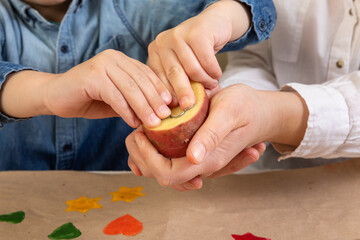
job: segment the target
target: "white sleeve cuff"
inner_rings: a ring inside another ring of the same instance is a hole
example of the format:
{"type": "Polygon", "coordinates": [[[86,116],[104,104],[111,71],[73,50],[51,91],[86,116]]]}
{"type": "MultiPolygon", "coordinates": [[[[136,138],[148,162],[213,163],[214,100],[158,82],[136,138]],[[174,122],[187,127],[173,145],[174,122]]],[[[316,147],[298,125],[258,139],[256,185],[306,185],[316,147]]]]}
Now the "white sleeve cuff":
{"type": "Polygon", "coordinates": [[[323,85],[307,85],[295,83],[291,83],[284,86],[281,90],[284,91],[297,91],[304,100],[309,110],[309,116],[307,124],[307,128],[303,139],[299,146],[294,150],[281,145],[273,145],[280,153],[285,154],[278,159],[280,160],[292,157],[309,158],[315,158],[320,157],[327,158],[331,158],[336,155],[337,150],[345,141],[350,130],[350,124],[348,108],[345,100],[340,91],[329,86],[323,85]]]}

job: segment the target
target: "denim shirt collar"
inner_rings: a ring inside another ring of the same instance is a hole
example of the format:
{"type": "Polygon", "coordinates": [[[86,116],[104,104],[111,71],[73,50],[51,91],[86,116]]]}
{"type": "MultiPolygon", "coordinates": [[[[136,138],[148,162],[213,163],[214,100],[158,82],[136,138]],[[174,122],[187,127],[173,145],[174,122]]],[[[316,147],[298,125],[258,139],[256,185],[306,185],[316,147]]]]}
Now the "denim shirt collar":
{"type": "MultiPolygon", "coordinates": [[[[40,13],[25,2],[21,0],[10,0],[11,3],[15,10],[19,13],[20,17],[24,19],[26,21],[31,21],[35,22],[38,21],[42,23],[49,24],[49,21],[44,18],[40,13]]],[[[67,12],[73,12],[75,13],[78,8],[82,4],[83,0],[72,0],[72,1],[67,12]]]]}

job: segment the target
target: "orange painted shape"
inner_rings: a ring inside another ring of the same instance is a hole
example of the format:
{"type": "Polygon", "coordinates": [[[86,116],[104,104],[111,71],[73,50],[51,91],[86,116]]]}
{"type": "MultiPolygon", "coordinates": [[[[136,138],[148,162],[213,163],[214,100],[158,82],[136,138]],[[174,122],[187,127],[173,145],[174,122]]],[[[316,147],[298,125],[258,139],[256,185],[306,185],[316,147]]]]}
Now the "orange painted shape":
{"type": "Polygon", "coordinates": [[[112,201],[121,201],[130,202],[134,201],[137,197],[141,197],[147,195],[144,193],[142,193],[143,188],[141,187],[135,187],[131,188],[127,187],[120,187],[118,191],[116,192],[112,192],[109,194],[113,195],[112,201]]]}
{"type": "Polygon", "coordinates": [[[127,214],[123,216],[116,219],[108,224],[103,230],[104,234],[109,235],[117,235],[122,234],[126,236],[134,236],[142,232],[143,228],[143,224],[139,221],[130,215],[128,214],[127,214]]]}
{"type": "Polygon", "coordinates": [[[79,198],[78,199],[66,201],[66,203],[68,206],[68,208],[64,211],[78,211],[82,213],[85,213],[91,209],[95,209],[102,208],[102,207],[98,202],[101,198],[102,197],[91,199],[84,196],[83,196],[79,198]]]}

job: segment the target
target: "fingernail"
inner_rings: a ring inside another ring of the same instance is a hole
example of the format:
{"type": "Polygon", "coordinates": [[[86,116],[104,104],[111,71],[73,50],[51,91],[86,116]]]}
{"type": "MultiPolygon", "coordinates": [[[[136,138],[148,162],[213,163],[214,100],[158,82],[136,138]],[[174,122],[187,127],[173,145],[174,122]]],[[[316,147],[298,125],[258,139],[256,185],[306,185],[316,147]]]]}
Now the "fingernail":
{"type": "Polygon", "coordinates": [[[159,125],[161,121],[155,114],[156,113],[152,113],[150,116],[150,122],[155,125],[159,125]]]}
{"type": "Polygon", "coordinates": [[[186,96],[182,98],[181,98],[180,102],[180,106],[186,108],[188,108],[192,106],[193,105],[193,101],[188,97],[186,96]]]}
{"type": "Polygon", "coordinates": [[[163,92],[161,95],[161,97],[164,101],[165,103],[169,104],[171,102],[172,98],[170,94],[166,92],[163,92]]]}
{"type": "Polygon", "coordinates": [[[192,147],[191,149],[192,155],[193,155],[195,159],[197,164],[201,163],[205,155],[206,151],[206,150],[203,144],[202,144],[198,142],[199,143],[195,143],[192,147]]]}
{"type": "Polygon", "coordinates": [[[170,115],[171,113],[171,111],[168,106],[164,105],[161,105],[159,108],[159,112],[163,114],[161,115],[165,115],[163,116],[166,117],[170,115]]]}

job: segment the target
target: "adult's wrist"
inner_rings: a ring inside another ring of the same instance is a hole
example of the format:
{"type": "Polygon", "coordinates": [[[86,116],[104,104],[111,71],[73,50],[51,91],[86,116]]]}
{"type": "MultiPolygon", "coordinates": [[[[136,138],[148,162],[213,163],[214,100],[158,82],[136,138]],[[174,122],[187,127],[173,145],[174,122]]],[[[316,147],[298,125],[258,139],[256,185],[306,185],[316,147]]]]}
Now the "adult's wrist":
{"type": "Polygon", "coordinates": [[[307,122],[309,114],[306,104],[299,94],[296,92],[273,92],[272,95],[273,100],[269,102],[273,107],[274,120],[273,125],[274,132],[268,140],[274,144],[282,144],[295,147],[299,146],[304,136],[307,126],[307,122]]]}

